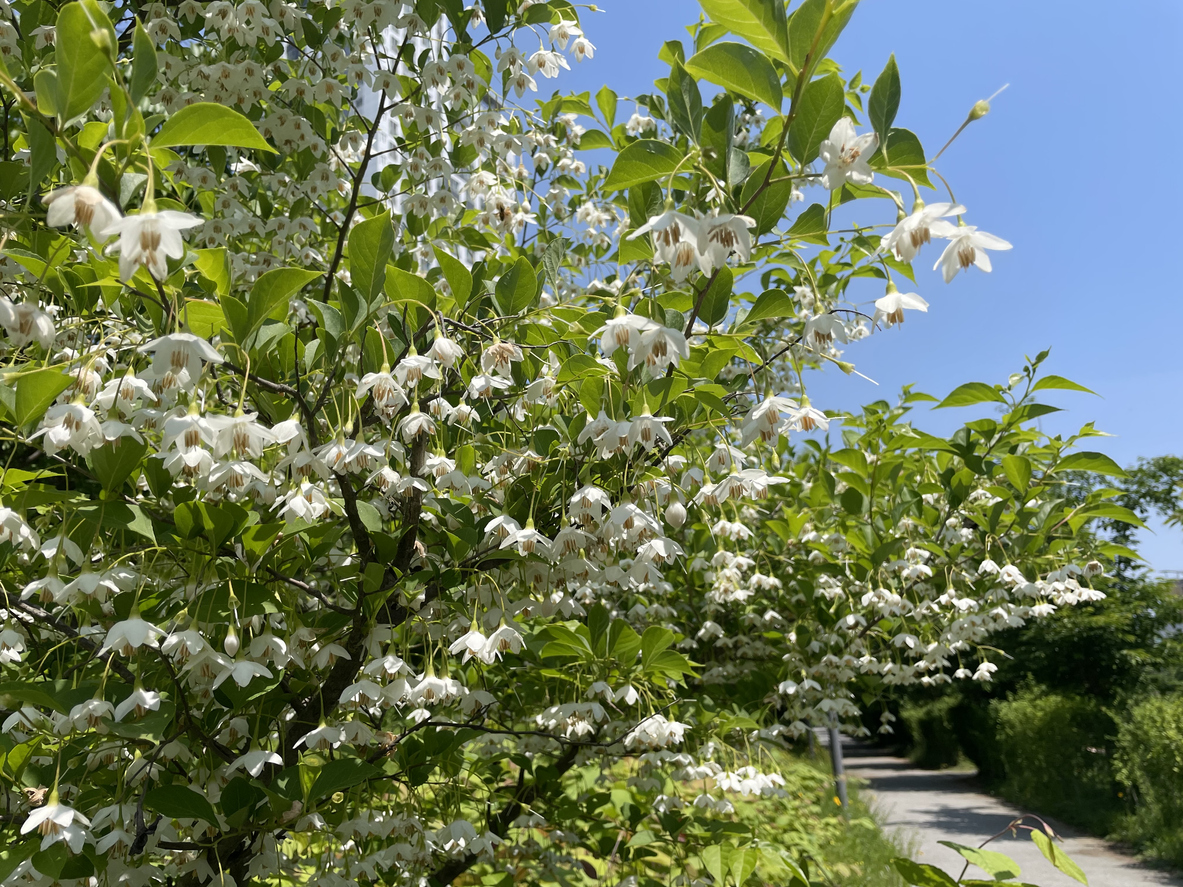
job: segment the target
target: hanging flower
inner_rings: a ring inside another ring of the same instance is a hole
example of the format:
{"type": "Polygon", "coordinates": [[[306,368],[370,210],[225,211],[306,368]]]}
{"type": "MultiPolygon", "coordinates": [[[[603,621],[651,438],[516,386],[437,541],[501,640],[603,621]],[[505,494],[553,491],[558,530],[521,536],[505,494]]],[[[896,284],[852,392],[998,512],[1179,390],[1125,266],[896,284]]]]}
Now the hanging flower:
{"type": "Polygon", "coordinates": [[[962,226],[955,229],[948,237],[950,242],[934,266],[934,270],[941,268],[945,283],[950,282],[958,272],[976,265],[984,271],[989,273],[992,269],[991,261],[985,250],[1008,250],[1012,248],[1012,244],[994,235],[978,231],[977,226],[962,226]]]}
{"type": "Polygon", "coordinates": [[[167,258],[180,259],[184,254],[184,243],[180,232],[202,224],[202,219],[192,214],[171,210],[157,212],[147,211],[115,220],[98,233],[101,237],[106,237],[118,234],[120,239],[116,247],[120,255],[119,267],[121,280],[128,283],[140,267],[145,267],[156,280],[163,281],[168,275],[167,258]]]}
{"type": "Polygon", "coordinates": [[[74,226],[88,231],[101,241],[110,236],[109,229],[122,218],[119,208],[109,200],[95,187],[85,182],[80,185],[65,187],[46,194],[42,199],[48,208],[46,223],[52,227],[74,226]]]}

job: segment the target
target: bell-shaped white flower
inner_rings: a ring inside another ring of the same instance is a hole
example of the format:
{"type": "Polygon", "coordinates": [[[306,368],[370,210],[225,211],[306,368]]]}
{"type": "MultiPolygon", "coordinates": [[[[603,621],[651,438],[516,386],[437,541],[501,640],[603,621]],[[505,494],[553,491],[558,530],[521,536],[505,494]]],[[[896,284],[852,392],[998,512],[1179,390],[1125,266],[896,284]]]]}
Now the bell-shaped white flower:
{"type": "Polygon", "coordinates": [[[897,223],[896,227],[881,241],[880,250],[890,252],[898,259],[905,262],[911,262],[924,244],[930,243],[932,236],[947,237],[956,232],[956,226],[945,220],[945,216],[958,215],[965,212],[965,207],[945,202],[926,205],[920,199],[914,203],[912,213],[897,223]]]}
{"type": "Polygon", "coordinates": [[[904,323],[904,310],[916,310],[927,313],[928,303],[916,293],[900,293],[893,284],[889,284],[885,295],[874,302],[876,310],[872,321],[877,324],[882,323],[887,327],[904,323]]]}
{"type": "Polygon", "coordinates": [[[157,212],[147,211],[115,220],[98,233],[104,237],[118,234],[120,238],[117,248],[120,254],[119,266],[121,281],[129,281],[140,267],[144,267],[159,282],[168,277],[167,258],[180,259],[184,254],[184,243],[180,232],[201,224],[203,220],[191,214],[172,210],[157,212]]]}
{"type": "Polygon", "coordinates": [[[158,627],[142,619],[137,611],[133,611],[128,619],[115,623],[107,633],[102,650],[112,650],[124,656],[131,656],[139,647],[146,646],[154,649],[159,646],[158,638],[164,637],[166,633],[158,627]]]}
{"type": "Polygon", "coordinates": [[[108,229],[122,218],[119,208],[91,184],[84,183],[80,185],[61,188],[47,194],[41,199],[48,206],[46,223],[52,227],[63,227],[72,226],[89,231],[100,241],[109,237],[108,229]]]}
{"type": "Polygon", "coordinates": [[[1012,244],[994,235],[980,231],[974,226],[960,226],[947,236],[950,242],[934,266],[934,270],[940,267],[945,283],[950,282],[959,271],[967,269],[975,265],[987,273],[993,269],[991,261],[985,250],[1008,250],[1012,248],[1012,244]]]}
{"type": "Polygon", "coordinates": [[[264,749],[254,749],[237,758],[226,767],[226,774],[238,769],[246,770],[253,777],[258,777],[267,764],[282,764],[283,760],[277,753],[264,749]]]}
{"type": "Polygon", "coordinates": [[[86,827],[90,825],[90,821],[78,811],[60,802],[56,788],[50,795],[46,804],[32,811],[21,827],[21,834],[27,834],[35,830],[42,836],[41,849],[44,850],[58,841],[65,842],[74,854],[81,853],[84,844],[92,839],[86,827]]]}

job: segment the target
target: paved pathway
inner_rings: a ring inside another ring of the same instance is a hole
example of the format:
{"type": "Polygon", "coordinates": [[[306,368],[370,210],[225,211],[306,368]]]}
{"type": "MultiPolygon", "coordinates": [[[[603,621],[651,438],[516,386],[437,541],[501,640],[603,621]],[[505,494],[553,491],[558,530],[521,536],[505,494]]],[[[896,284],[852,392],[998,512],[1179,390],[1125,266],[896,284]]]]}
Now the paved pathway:
{"type": "MultiPolygon", "coordinates": [[[[938,866],[956,877],[965,863],[961,855],[937,842],[946,840],[972,846],[1004,828],[1020,811],[976,789],[972,773],[916,769],[911,763],[865,746],[845,742],[847,774],[870,783],[863,795],[882,818],[886,831],[898,834],[902,844],[912,850],[916,860],[938,866]]],[[[1183,880],[1139,863],[1136,859],[1118,852],[1112,844],[1049,819],[1063,839],[1064,850],[1084,869],[1091,887],[1183,887],[1183,880]]],[[[988,845],[1010,856],[1023,868],[1021,880],[1044,887],[1081,887],[1078,883],[1050,866],[1029,837],[1012,838],[1008,835],[988,845]]],[[[983,871],[971,867],[967,877],[989,878],[983,871]]]]}

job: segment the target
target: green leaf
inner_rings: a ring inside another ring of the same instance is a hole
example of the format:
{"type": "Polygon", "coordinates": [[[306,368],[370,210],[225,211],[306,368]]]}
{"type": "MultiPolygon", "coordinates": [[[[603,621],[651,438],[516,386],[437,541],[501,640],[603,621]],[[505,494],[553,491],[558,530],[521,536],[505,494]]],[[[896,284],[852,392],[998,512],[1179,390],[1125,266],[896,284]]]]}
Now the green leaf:
{"type": "Polygon", "coordinates": [[[733,850],[729,863],[729,870],[736,885],[743,885],[755,870],[760,860],[760,850],[754,847],[733,850]]]}
{"type": "Polygon", "coordinates": [[[386,212],[363,221],[353,227],[348,236],[349,259],[352,284],[361,294],[368,304],[383,288],[386,277],[386,264],[393,250],[394,235],[390,214],[386,212]]]}
{"type": "Polygon", "coordinates": [[[717,887],[723,887],[725,880],[725,876],[730,867],[731,854],[735,849],[734,845],[726,844],[707,846],[700,853],[705,868],[712,876],[717,887]]]}
{"type": "Polygon", "coordinates": [[[1077,881],[1087,886],[1089,881],[1082,869],[1059,847],[1054,843],[1050,837],[1041,830],[1036,829],[1032,831],[1032,838],[1046,859],[1062,872],[1077,881]]]}
{"type": "Polygon", "coordinates": [[[154,43],[137,19],[134,32],[133,47],[134,54],[131,74],[128,85],[133,103],[138,103],[145,95],[155,80],[158,69],[157,55],[154,43]]]}
{"type": "Polygon", "coordinates": [[[872,88],[868,106],[868,115],[873,128],[878,135],[881,143],[886,142],[892,124],[898,110],[901,94],[901,85],[898,67],[893,53],[872,88]]]}
{"type": "Polygon", "coordinates": [[[55,30],[55,51],[57,82],[57,108],[60,119],[68,121],[91,109],[109,83],[111,68],[110,56],[91,35],[94,31],[105,32],[111,52],[117,47],[116,35],[108,18],[95,0],[82,0],[64,5],[58,15],[55,30]]]}
{"type": "Polygon", "coordinates": [[[672,631],[663,627],[651,625],[647,627],[641,637],[642,668],[646,669],[658,655],[666,650],[674,643],[675,635],[672,631]]]}
{"type": "Polygon", "coordinates": [[[15,381],[15,416],[17,425],[23,427],[39,420],[58,395],[73,383],[74,377],[66,374],[55,368],[50,367],[21,374],[15,381]]]}
{"type": "Polygon", "coordinates": [[[728,266],[723,266],[718,270],[702,298],[698,317],[709,326],[715,326],[725,319],[729,311],[734,279],[733,273],[728,266]]]}
{"type": "Polygon", "coordinates": [[[195,265],[200,273],[215,285],[215,292],[221,296],[229,295],[232,278],[232,274],[227,251],[224,247],[213,248],[195,250],[195,265]]]}
{"type": "Polygon", "coordinates": [[[41,837],[35,834],[22,841],[18,841],[12,836],[5,843],[4,849],[0,850],[0,879],[6,879],[19,864],[39,851],[41,837]]]}
{"type": "Polygon", "coordinates": [[[828,54],[856,8],[859,0],[805,0],[788,19],[787,26],[789,38],[790,68],[795,76],[806,64],[806,56],[814,49],[809,62],[811,69],[828,54]],[[831,14],[826,18],[826,6],[831,6],[831,14]]]}
{"type": "Polygon", "coordinates": [[[789,173],[783,159],[770,169],[773,160],[766,161],[754,170],[748,178],[741,193],[741,205],[745,207],[745,214],[756,220],[755,234],[761,235],[773,230],[783,219],[792,193],[792,182],[782,179],[789,173]],[[774,182],[770,180],[779,178],[783,180],[774,182]],[[770,183],[765,185],[766,180],[770,183]]]}
{"type": "Polygon", "coordinates": [[[641,139],[627,146],[618,155],[604,184],[605,188],[613,190],[623,190],[637,184],[656,180],[667,176],[673,172],[684,158],[683,153],[669,143],[651,139],[641,139]]]}
{"type": "Polygon", "coordinates": [[[885,143],[881,141],[882,149],[871,158],[870,165],[888,176],[901,179],[912,179],[919,185],[933,187],[928,175],[927,164],[923,148],[917,136],[907,129],[892,128],[889,132],[885,143]]]}
{"type": "Polygon", "coordinates": [[[182,310],[182,318],[189,331],[198,336],[207,339],[218,334],[226,328],[226,319],[222,308],[211,301],[192,299],[187,300],[182,310]]]}
{"type": "Polygon", "coordinates": [[[903,858],[892,858],[891,864],[907,884],[917,887],[957,887],[957,882],[949,875],[942,870],[932,865],[919,863],[903,858]]]}
{"type": "Polygon", "coordinates": [[[216,103],[200,102],[183,108],[166,120],[160,130],[151,140],[152,148],[200,145],[205,146],[226,146],[261,150],[273,153],[279,153],[267,143],[248,118],[233,109],[216,103]]]}
{"type": "Polygon", "coordinates": [[[1077,391],[1096,395],[1096,392],[1070,380],[1064,377],[1056,375],[1048,375],[1037,380],[1032,388],[1032,392],[1050,389],[1055,389],[1077,391]]]}
{"type": "Polygon", "coordinates": [[[502,315],[511,315],[518,314],[533,303],[538,293],[538,281],[532,265],[526,258],[520,257],[511,268],[502,274],[495,287],[495,299],[502,315]]]}
{"type": "Polygon", "coordinates": [[[596,102],[600,109],[609,128],[613,127],[615,123],[615,117],[617,105],[617,94],[605,85],[595,94],[596,102]]]}
{"type": "Polygon", "coordinates": [[[214,807],[206,797],[183,785],[162,785],[149,790],[144,797],[144,806],[171,819],[200,819],[211,824],[218,824],[218,819],[214,807]]]}
{"type": "Polygon", "coordinates": [[[1008,455],[1001,458],[1002,466],[1007,479],[1020,491],[1025,491],[1029,485],[1032,472],[1031,461],[1025,457],[1016,455],[1008,455]]]}
{"type": "Polygon", "coordinates": [[[685,67],[689,73],[743,96],[763,102],[779,112],[783,97],[780,79],[774,67],[763,55],[751,48],[742,44],[721,41],[707,47],[687,60],[685,67]]]}
{"type": "Polygon", "coordinates": [[[1017,879],[1021,873],[1019,865],[1007,855],[998,852],[968,846],[948,841],[939,841],[939,843],[956,851],[972,864],[976,865],[984,870],[997,880],[1017,879]]]}
{"type": "Polygon", "coordinates": [[[711,20],[725,27],[734,34],[747,40],[764,53],[784,62],[790,62],[788,34],[784,3],[779,0],[700,0],[700,4],[711,20]]]}
{"type": "Polygon", "coordinates": [[[482,5],[489,30],[491,34],[501,30],[505,25],[507,14],[508,0],[484,0],[482,5]]]}
{"type": "Polygon", "coordinates": [[[434,253],[454,298],[458,304],[462,305],[466,303],[471,292],[473,280],[471,272],[463,263],[442,249],[438,246],[433,246],[434,253]]]}
{"type": "Polygon", "coordinates": [[[745,323],[780,317],[790,317],[795,315],[795,306],[792,300],[783,290],[771,289],[761,293],[744,319],[745,323]]]}
{"type": "Polygon", "coordinates": [[[267,318],[282,319],[287,316],[291,297],[312,281],[322,276],[323,272],[304,269],[284,267],[267,271],[257,279],[247,299],[247,325],[243,341],[244,346],[249,347],[248,340],[262,325],[267,318]]]}
{"type": "Polygon", "coordinates": [[[15,710],[19,709],[21,705],[11,705],[12,701],[48,709],[59,712],[65,712],[69,710],[56,695],[56,691],[52,683],[5,682],[0,684],[0,700],[4,700],[5,707],[15,710]]]}
{"type": "Polygon", "coordinates": [[[1103,502],[1085,507],[1079,511],[1078,515],[1084,518],[1091,518],[1121,522],[1139,528],[1146,528],[1146,526],[1136,513],[1129,509],[1111,502],[1103,502]]]}
{"type": "MultiPolygon", "coordinates": [[[[703,117],[703,108],[701,94],[697,83],[676,58],[672,63],[667,85],[668,108],[670,120],[695,143],[699,143],[703,117]]],[[[584,149],[586,137],[591,133],[584,133],[580,140],[580,147],[584,149]]],[[[611,141],[607,140],[605,147],[613,147],[611,141]]]]}
{"type": "Polygon", "coordinates": [[[790,228],[789,235],[807,242],[822,245],[828,245],[826,217],[826,209],[820,204],[812,204],[801,213],[790,228]]]}
{"type": "Polygon", "coordinates": [[[841,78],[835,73],[809,82],[802,93],[796,115],[789,129],[788,146],[793,157],[803,164],[809,163],[818,157],[820,145],[829,135],[834,126],[842,115],[845,107],[845,90],[841,78]]]}
{"type": "Polygon", "coordinates": [[[147,450],[147,444],[128,438],[120,439],[117,443],[107,443],[91,451],[89,458],[90,463],[103,488],[109,491],[118,491],[124,483],[137,469],[147,450]]]}
{"type": "Polygon", "coordinates": [[[942,400],[934,409],[964,406],[987,402],[1006,403],[1005,399],[996,387],[980,382],[972,382],[961,385],[942,400]]]}
{"type": "Polygon", "coordinates": [[[383,772],[380,768],[355,758],[340,758],[325,765],[320,771],[314,783],[310,794],[312,799],[318,799],[352,787],[370,779],[382,776],[383,772]]]}
{"type": "Polygon", "coordinates": [[[29,147],[30,175],[30,188],[37,189],[57,164],[56,141],[53,134],[37,119],[22,114],[25,124],[26,141],[29,147]]]}
{"type": "Polygon", "coordinates": [[[1094,472],[1117,477],[1128,477],[1127,472],[1123,469],[1110,457],[1098,452],[1083,451],[1071,454],[1062,459],[1053,470],[1057,472],[1069,470],[1094,472]]]}

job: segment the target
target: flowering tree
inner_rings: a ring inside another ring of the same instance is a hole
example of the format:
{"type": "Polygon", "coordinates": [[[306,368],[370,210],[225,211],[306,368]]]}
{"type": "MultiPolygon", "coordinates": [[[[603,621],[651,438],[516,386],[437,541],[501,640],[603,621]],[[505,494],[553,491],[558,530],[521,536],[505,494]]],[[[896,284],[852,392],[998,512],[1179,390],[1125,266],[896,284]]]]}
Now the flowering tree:
{"type": "Polygon", "coordinates": [[[1003,385],[962,385],[939,406],[1004,405],[945,440],[915,430],[906,418],[919,393],[841,419],[808,401],[807,372],[828,363],[853,372],[839,349],[928,306],[895,286],[933,237],[946,282],[1011,245],[963,223],[964,206],[921,201],[937,174],[915,134],[894,125],[901,84],[893,58],[871,88],[827,57],[856,4],[850,0],[702,0],[708,17],[661,51],[671,70],[653,95],[623,100],[611,90],[533,100],[542,80],[595,53],[568,0],[417,0],[19,3],[5,4],[0,24],[4,93],[2,479],[0,554],[7,848],[0,852],[5,883],[283,880],[451,883],[458,876],[568,882],[670,873],[742,883],[758,864],[806,881],[796,862],[733,825],[730,799],[781,791],[768,751],[814,722],[849,725],[891,683],[989,677],[989,631],[1098,594],[1087,581],[1102,571],[1081,528],[1090,517],[1123,518],[1100,490],[1084,502],[1060,495],[1059,471],[1116,467],[1033,429],[1039,391],[1079,385],[1037,372],[1043,354],[1003,385]],[[853,201],[882,223],[843,223],[853,201]],[[886,292],[864,311],[858,294],[875,280],[886,292]]]}

